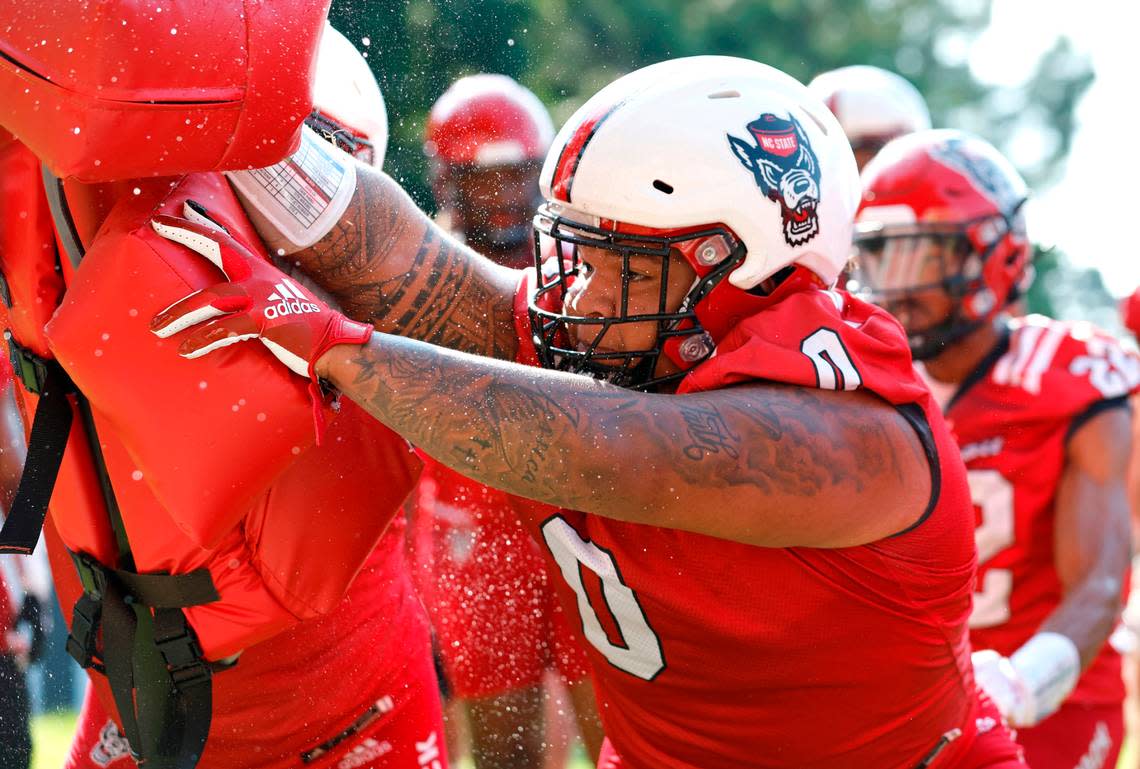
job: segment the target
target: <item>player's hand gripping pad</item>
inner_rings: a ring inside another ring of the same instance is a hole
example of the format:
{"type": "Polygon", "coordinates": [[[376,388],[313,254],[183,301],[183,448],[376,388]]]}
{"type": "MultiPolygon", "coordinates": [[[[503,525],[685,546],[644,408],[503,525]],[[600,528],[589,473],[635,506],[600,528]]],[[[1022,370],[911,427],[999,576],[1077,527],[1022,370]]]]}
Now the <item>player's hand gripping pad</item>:
{"type": "Polygon", "coordinates": [[[208,3],[186,0],[167,2],[63,0],[36,3],[0,0],[0,123],[28,145],[60,177],[75,176],[87,182],[273,165],[296,149],[300,127],[312,108],[311,92],[317,47],[331,0],[218,0],[208,3]]]}
{"type": "Polygon", "coordinates": [[[177,355],[177,341],[157,339],[147,328],[152,315],[190,292],[222,281],[220,272],[200,256],[155,234],[149,222],[158,213],[180,214],[183,202],[189,197],[207,206],[214,218],[256,253],[264,253],[232,192],[221,175],[204,174],[187,177],[176,184],[151,184],[117,204],[91,245],[47,331],[52,352],[126,448],[148,486],[184,532],[200,547],[213,547],[292,461],[315,441],[312,412],[305,382],[276,363],[269,351],[249,344],[223,351],[205,360],[186,361],[177,355]]]}

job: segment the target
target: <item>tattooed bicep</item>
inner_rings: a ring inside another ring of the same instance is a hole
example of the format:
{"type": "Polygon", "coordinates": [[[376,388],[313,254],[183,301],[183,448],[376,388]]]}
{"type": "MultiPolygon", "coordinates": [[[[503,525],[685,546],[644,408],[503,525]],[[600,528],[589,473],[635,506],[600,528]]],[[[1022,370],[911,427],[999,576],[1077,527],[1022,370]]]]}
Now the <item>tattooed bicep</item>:
{"type": "Polygon", "coordinates": [[[711,477],[730,485],[752,485],[766,491],[814,496],[838,485],[862,488],[885,476],[901,481],[908,471],[923,470],[926,460],[911,429],[893,408],[869,394],[835,393],[804,388],[766,384],[739,387],[696,396],[687,396],[678,402],[675,433],[681,436],[683,461],[678,461],[682,474],[707,483],[711,477]]]}
{"type": "Polygon", "coordinates": [[[514,359],[518,342],[513,321],[513,298],[518,272],[500,267],[460,244],[428,218],[392,179],[381,173],[367,170],[360,172],[357,192],[337,227],[316,245],[297,256],[300,267],[337,298],[344,310],[355,319],[374,323],[381,330],[461,351],[505,359],[514,359]]]}

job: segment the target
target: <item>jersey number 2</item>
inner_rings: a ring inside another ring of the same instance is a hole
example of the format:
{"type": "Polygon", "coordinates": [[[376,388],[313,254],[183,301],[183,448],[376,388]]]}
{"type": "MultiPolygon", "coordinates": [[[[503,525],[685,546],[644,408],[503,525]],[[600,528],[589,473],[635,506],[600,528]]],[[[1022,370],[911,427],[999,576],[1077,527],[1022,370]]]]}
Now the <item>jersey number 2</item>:
{"type": "Polygon", "coordinates": [[[613,556],[605,550],[581,538],[577,531],[563,518],[555,516],[542,525],[543,538],[559,566],[563,578],[576,594],[585,637],[613,666],[641,679],[651,681],[666,668],[660,639],[649,624],[635,593],[624,582],[613,556]],[[613,619],[620,635],[620,642],[612,641],[603,628],[583,581],[582,568],[587,569],[599,577],[605,609],[613,619]]]}
{"type": "MultiPolygon", "coordinates": [[[[981,521],[975,531],[979,567],[983,566],[996,555],[1013,544],[1015,539],[1013,506],[1014,492],[1012,484],[996,470],[977,469],[968,471],[968,482],[973,503],[981,509],[981,521]]],[[[974,599],[974,606],[969,622],[970,628],[984,628],[1003,624],[1010,619],[1009,601],[1012,588],[1012,570],[990,568],[985,573],[974,599]]]]}

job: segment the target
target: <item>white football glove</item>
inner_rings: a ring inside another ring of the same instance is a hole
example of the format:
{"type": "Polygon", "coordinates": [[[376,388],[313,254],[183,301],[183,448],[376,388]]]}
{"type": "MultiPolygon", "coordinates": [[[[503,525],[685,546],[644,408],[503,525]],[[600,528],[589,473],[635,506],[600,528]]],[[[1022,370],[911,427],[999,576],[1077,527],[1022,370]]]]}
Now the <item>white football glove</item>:
{"type": "Polygon", "coordinates": [[[973,653],[972,662],[977,686],[988,695],[1011,726],[1021,728],[1034,726],[1057,710],[1074,688],[1080,675],[1080,657],[1075,644],[1066,636],[1051,632],[1042,632],[1034,636],[1008,658],[992,650],[983,650],[973,653]]]}

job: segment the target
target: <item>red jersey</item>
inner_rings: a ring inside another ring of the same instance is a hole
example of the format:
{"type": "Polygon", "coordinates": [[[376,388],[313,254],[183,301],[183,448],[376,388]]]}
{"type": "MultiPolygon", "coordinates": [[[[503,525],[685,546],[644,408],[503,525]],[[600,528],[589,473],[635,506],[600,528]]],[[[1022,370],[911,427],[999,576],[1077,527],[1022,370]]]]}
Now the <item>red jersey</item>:
{"type": "Polygon", "coordinates": [[[0,654],[7,654],[11,652],[8,641],[7,635],[13,628],[14,613],[10,594],[6,584],[4,574],[0,570],[0,654]]]}
{"type": "MultiPolygon", "coordinates": [[[[813,290],[795,294],[741,323],[721,341],[714,356],[687,374],[677,396],[758,379],[832,389],[866,388],[901,409],[922,437],[932,466],[932,504],[917,524],[894,536],[862,546],[834,549],[756,547],[682,531],[616,521],[581,512],[560,511],[534,522],[565,577],[564,598],[578,610],[590,652],[606,733],[628,768],[717,769],[738,767],[912,769],[949,733],[962,730],[937,759],[939,768],[958,767],[976,741],[978,701],[974,688],[966,628],[975,569],[972,515],[963,465],[936,406],[911,364],[904,332],[887,313],[843,293],[813,290]]],[[[712,414],[694,414],[711,434],[728,428],[712,414]]]]}
{"type": "MultiPolygon", "coordinates": [[[[979,573],[970,625],[973,646],[1009,655],[1028,640],[1062,601],[1062,589],[1054,561],[1054,527],[1057,490],[1066,462],[1066,444],[1070,435],[1091,416],[1106,408],[1126,405],[1126,397],[1140,385],[1140,360],[1086,323],[1065,323],[1037,315],[1015,320],[1009,333],[948,402],[945,416],[963,452],[976,511],[979,573]]],[[[1119,656],[1107,642],[1070,697],[1070,701],[1089,704],[1119,703],[1124,696],[1119,656]]]]}

